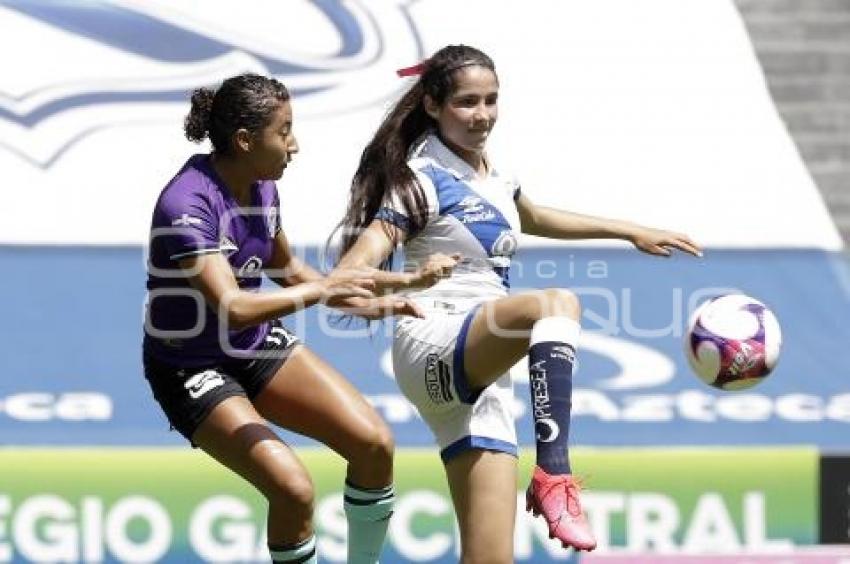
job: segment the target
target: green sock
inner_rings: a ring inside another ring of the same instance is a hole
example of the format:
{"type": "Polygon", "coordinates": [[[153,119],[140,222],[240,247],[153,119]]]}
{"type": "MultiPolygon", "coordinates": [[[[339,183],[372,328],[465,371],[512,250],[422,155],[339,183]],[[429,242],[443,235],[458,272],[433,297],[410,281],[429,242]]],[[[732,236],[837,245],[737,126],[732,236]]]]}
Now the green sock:
{"type": "Polygon", "coordinates": [[[394,490],[392,485],[378,489],[365,489],[346,481],[344,493],[344,508],[348,523],[348,564],[377,564],[385,538],[394,502],[394,490]]]}

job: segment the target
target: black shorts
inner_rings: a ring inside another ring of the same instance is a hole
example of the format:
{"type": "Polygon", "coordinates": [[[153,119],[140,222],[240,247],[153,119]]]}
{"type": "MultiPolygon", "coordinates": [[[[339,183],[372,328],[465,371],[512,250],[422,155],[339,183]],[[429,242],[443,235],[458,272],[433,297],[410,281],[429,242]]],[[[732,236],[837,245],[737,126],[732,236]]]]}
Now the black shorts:
{"type": "Polygon", "coordinates": [[[274,321],[261,346],[249,359],[234,359],[212,365],[191,367],[183,367],[158,360],[147,354],[143,355],[144,372],[155,398],[162,408],[172,427],[190,441],[198,426],[217,404],[231,396],[243,396],[253,400],[271,379],[287,359],[299,341],[298,337],[282,326],[280,322],[274,321]]]}

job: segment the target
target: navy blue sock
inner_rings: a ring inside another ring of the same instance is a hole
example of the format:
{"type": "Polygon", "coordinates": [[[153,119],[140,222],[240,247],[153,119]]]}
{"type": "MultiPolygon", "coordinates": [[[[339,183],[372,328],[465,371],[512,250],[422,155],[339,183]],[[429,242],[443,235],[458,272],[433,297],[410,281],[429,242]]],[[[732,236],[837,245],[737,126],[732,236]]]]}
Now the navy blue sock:
{"type": "Polygon", "coordinates": [[[553,317],[540,320],[533,326],[529,356],[529,369],[532,413],[535,426],[537,465],[548,474],[571,474],[568,449],[572,388],[572,375],[575,362],[575,345],[580,330],[578,322],[566,317],[553,317]]]}

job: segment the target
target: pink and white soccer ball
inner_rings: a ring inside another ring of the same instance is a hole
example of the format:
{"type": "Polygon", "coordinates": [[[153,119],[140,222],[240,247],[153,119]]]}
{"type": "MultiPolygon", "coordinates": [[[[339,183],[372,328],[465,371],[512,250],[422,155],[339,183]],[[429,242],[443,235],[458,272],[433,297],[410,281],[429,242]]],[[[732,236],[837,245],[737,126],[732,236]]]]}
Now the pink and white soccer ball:
{"type": "Polygon", "coordinates": [[[761,302],[743,294],[730,294],[710,299],[698,307],[691,317],[685,337],[686,354],[691,368],[706,383],[722,390],[739,390],[749,388],[761,382],[773,369],[777,363],[781,347],[781,331],[776,316],[761,302]]]}

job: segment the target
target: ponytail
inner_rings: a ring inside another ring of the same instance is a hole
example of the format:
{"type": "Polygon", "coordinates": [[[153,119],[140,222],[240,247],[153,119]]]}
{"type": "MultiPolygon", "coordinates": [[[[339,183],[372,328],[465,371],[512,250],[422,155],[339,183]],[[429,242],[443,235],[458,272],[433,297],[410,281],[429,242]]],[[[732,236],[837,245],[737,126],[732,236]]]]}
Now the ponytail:
{"type": "Polygon", "coordinates": [[[194,142],[198,143],[204,140],[207,136],[209,132],[211,114],[214,96],[214,92],[207,88],[200,88],[193,91],[191,98],[191,108],[189,113],[184,120],[184,130],[186,138],[194,142]]]}

